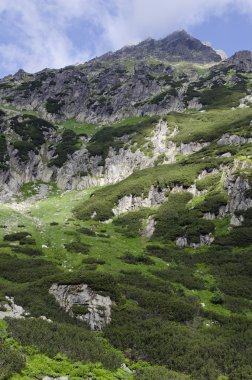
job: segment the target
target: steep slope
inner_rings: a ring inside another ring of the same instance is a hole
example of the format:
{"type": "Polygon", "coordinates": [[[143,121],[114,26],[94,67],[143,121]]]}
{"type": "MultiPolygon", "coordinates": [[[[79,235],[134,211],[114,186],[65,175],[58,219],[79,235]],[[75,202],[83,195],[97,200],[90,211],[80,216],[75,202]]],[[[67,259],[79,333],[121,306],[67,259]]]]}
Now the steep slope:
{"type": "Polygon", "coordinates": [[[188,61],[196,63],[209,63],[222,61],[220,55],[214,50],[197,39],[189,35],[186,31],[182,30],[183,31],[177,31],[163,39],[155,40],[150,38],[134,46],[127,46],[113,53],[110,52],[96,59],[96,61],[111,61],[138,60],[142,60],[142,57],[147,57],[151,59],[165,60],[174,62],[179,61],[188,61]]]}
{"type": "MultiPolygon", "coordinates": [[[[180,111],[184,110],[183,95],[192,73],[181,72],[170,66],[170,62],[190,61],[190,63],[201,64],[219,62],[221,58],[214,50],[184,32],[177,32],[160,41],[148,40],[132,48],[126,48],[109,56],[105,56],[82,65],[70,66],[60,70],[52,70],[46,69],[39,73],[32,75],[21,71],[0,81],[0,103],[9,104],[19,107],[38,111],[40,115],[50,121],[73,118],[92,122],[113,120],[134,115],[138,116],[160,114],[170,111],[180,111]],[[156,100],[156,96],[161,96],[163,100],[162,104],[156,100]]],[[[201,66],[193,68],[193,75],[197,75],[197,70],[201,66]]]]}
{"type": "Polygon", "coordinates": [[[21,71],[0,81],[0,176],[1,180],[0,247],[0,379],[23,380],[66,378],[70,380],[95,379],[156,380],[250,380],[252,375],[251,359],[252,309],[251,253],[252,241],[252,67],[251,52],[240,52],[222,62],[214,51],[183,32],[177,32],[160,41],[148,40],[79,66],[73,66],[58,70],[46,70],[33,75],[21,71]]]}

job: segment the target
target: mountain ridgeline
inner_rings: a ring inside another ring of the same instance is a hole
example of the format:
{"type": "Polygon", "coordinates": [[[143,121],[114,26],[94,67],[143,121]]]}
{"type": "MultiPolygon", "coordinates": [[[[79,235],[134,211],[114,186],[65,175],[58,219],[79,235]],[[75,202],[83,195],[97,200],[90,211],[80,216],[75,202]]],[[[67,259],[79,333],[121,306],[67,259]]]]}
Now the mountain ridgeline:
{"type": "Polygon", "coordinates": [[[252,90],[252,53],[248,51],[237,52],[229,58],[183,31],[178,31],[160,40],[148,39],[138,44],[107,53],[88,62],[59,69],[45,69],[32,75],[21,70],[0,80],[0,380],[68,379],[183,380],[250,380],[252,376],[251,356],[252,312],[252,90]]]}

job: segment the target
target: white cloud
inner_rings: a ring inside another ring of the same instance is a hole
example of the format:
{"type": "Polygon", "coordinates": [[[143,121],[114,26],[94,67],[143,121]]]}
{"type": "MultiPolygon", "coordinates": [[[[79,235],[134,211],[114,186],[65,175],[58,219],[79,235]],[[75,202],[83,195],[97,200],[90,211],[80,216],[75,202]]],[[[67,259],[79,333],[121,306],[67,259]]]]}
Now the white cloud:
{"type": "Polygon", "coordinates": [[[233,0],[209,0],[204,2],[203,0],[178,0],[174,1],[164,0],[119,0],[114,2],[117,6],[118,12],[117,16],[110,20],[106,26],[107,33],[115,48],[123,45],[129,41],[138,41],[148,37],[162,37],[175,30],[184,28],[186,29],[191,26],[201,22],[209,17],[213,15],[220,15],[227,11],[229,6],[236,2],[233,0]]]}
{"type": "Polygon", "coordinates": [[[80,18],[84,21],[91,19],[93,23],[96,23],[96,11],[99,6],[99,1],[93,1],[91,6],[88,0],[29,0],[0,0],[0,16],[8,20],[9,28],[13,30],[13,41],[9,41],[0,43],[0,54],[1,64],[4,69],[14,70],[20,67],[32,72],[47,67],[59,67],[79,61],[83,61],[90,58],[90,53],[83,48],[76,49],[73,44],[67,33],[67,30],[73,21],[80,18]]]}
{"type": "Polygon", "coordinates": [[[134,43],[150,36],[160,38],[177,29],[188,28],[202,22],[211,16],[226,14],[232,6],[242,13],[252,13],[252,0],[210,0],[206,2],[202,0],[178,0],[174,1],[164,0],[17,0],[0,0],[0,23],[2,17],[9,26],[9,30],[0,24],[0,71],[5,72],[14,71],[21,67],[28,71],[33,72],[46,67],[60,67],[88,59],[94,55],[98,55],[109,49],[116,49],[128,43],[134,43]],[[82,25],[79,31],[74,33],[83,33],[83,36],[75,36],[80,42],[78,48],[70,31],[77,23],[82,25]],[[5,34],[9,35],[5,40],[5,34]],[[92,50],[90,42],[92,40],[92,50]]]}

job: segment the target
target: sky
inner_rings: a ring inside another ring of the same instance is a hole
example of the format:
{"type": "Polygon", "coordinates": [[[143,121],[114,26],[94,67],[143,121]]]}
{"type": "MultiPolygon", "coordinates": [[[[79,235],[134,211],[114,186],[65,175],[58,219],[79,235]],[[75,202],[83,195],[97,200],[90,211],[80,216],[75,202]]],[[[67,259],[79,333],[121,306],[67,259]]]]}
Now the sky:
{"type": "Polygon", "coordinates": [[[35,72],[47,67],[58,68],[73,64],[84,62],[108,51],[113,51],[125,45],[137,43],[149,37],[157,39],[162,38],[176,30],[183,29],[202,41],[209,41],[214,48],[224,50],[228,56],[239,50],[252,50],[252,0],[87,0],[0,0],[0,77],[13,73],[21,68],[28,72],[35,72]]]}

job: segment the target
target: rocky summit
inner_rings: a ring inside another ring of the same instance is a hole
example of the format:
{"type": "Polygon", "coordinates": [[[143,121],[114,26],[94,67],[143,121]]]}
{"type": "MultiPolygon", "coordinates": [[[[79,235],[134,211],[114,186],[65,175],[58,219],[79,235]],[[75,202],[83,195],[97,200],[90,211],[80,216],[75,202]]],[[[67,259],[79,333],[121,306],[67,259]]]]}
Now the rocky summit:
{"type": "Polygon", "coordinates": [[[252,375],[251,356],[252,276],[252,52],[241,51],[228,58],[183,31],[178,31],[160,40],[148,39],[138,44],[107,53],[88,62],[59,69],[45,69],[32,75],[21,70],[0,80],[0,380],[68,379],[183,380],[250,380],[252,375]]]}
{"type": "Polygon", "coordinates": [[[149,38],[137,45],[127,46],[115,52],[110,52],[100,57],[95,59],[95,61],[113,61],[111,62],[129,60],[141,60],[145,57],[154,59],[165,60],[174,62],[179,61],[187,61],[197,63],[209,63],[221,61],[221,56],[214,49],[188,34],[185,30],[175,32],[163,39],[156,40],[149,38]]]}

